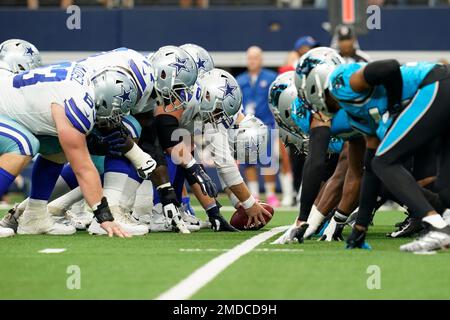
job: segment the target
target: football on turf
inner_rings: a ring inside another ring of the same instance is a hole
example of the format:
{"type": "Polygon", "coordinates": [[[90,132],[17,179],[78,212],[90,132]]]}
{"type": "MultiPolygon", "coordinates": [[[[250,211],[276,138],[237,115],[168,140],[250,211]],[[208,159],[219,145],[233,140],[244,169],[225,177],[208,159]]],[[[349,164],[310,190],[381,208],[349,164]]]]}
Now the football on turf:
{"type": "MultiPolygon", "coordinates": [[[[232,217],[231,216],[230,224],[234,227],[240,230],[257,230],[261,229],[263,226],[261,223],[259,226],[251,225],[251,226],[247,228],[246,225],[248,220],[248,216],[247,216],[243,207],[239,207],[234,213],[232,217]]],[[[274,212],[274,208],[269,205],[265,203],[261,202],[260,201],[260,205],[266,209],[272,216],[273,218],[274,212]]],[[[270,222],[271,218],[264,216],[265,217],[266,225],[270,222]]]]}

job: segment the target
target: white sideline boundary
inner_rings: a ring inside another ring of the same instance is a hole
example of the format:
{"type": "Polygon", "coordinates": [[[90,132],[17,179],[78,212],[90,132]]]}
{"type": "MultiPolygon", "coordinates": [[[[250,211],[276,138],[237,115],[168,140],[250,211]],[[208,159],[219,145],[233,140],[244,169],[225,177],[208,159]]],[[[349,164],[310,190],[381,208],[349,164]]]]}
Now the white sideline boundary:
{"type": "Polygon", "coordinates": [[[273,236],[286,230],[290,226],[280,226],[259,234],[251,238],[246,240],[232,249],[218,256],[196,270],[186,278],[162,294],[155,298],[155,300],[185,300],[191,297],[203,287],[211,281],[229,266],[239,259],[241,257],[247,254],[259,245],[273,236]]]}

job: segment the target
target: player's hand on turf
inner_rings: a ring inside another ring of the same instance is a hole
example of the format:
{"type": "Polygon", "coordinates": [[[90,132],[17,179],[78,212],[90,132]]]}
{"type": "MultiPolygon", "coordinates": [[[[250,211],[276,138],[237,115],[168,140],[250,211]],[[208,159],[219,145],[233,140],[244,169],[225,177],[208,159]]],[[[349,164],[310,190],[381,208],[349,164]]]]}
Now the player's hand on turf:
{"type": "Polygon", "coordinates": [[[122,230],[120,226],[116,223],[112,221],[105,221],[100,224],[100,225],[108,234],[109,237],[117,236],[121,238],[130,238],[131,236],[126,232],[122,230]]]}
{"type": "Polygon", "coordinates": [[[245,210],[246,213],[248,217],[248,219],[246,227],[248,228],[254,225],[254,226],[258,226],[261,224],[265,225],[266,223],[264,216],[270,218],[273,216],[257,202],[253,205],[253,206],[248,209],[245,210]]]}
{"type": "Polygon", "coordinates": [[[344,228],[346,224],[345,222],[337,222],[333,217],[330,221],[330,222],[324,231],[322,236],[321,236],[319,240],[322,241],[334,241],[332,240],[339,241],[344,241],[342,233],[344,228]]]}

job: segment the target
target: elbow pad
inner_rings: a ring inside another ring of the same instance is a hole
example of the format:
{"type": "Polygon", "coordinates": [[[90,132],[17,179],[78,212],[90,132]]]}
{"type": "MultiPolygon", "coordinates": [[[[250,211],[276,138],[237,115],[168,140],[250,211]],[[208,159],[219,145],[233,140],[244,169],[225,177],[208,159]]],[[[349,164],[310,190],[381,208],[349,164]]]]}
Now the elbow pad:
{"type": "Polygon", "coordinates": [[[171,115],[165,114],[160,114],[155,117],[155,122],[157,134],[161,147],[164,149],[170,148],[176,145],[183,140],[180,136],[178,139],[172,139],[172,135],[179,127],[179,123],[177,118],[171,115]]]}
{"type": "Polygon", "coordinates": [[[383,85],[387,91],[388,103],[388,107],[401,106],[402,96],[403,81],[400,69],[400,65],[398,61],[392,59],[390,60],[383,60],[370,63],[364,68],[364,77],[366,81],[369,85],[374,86],[383,85]]]}

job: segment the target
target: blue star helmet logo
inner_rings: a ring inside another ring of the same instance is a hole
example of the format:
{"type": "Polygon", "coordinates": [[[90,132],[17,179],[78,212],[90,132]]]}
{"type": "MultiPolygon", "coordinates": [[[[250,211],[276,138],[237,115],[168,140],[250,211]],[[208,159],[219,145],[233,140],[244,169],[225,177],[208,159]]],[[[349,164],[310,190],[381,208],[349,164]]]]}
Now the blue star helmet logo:
{"type": "Polygon", "coordinates": [[[251,137],[250,144],[248,147],[249,151],[254,152],[258,152],[259,150],[260,143],[256,137],[256,141],[255,142],[255,137],[251,137]]]}
{"type": "Polygon", "coordinates": [[[206,66],[205,65],[207,61],[208,60],[204,60],[200,57],[198,57],[198,61],[196,62],[198,70],[199,69],[201,69],[206,70],[206,66]]]}
{"type": "Polygon", "coordinates": [[[181,59],[178,57],[176,57],[176,61],[168,65],[176,68],[176,76],[178,76],[181,71],[184,70],[188,72],[189,70],[186,65],[187,61],[187,58],[183,59],[181,59]]]}
{"type": "Polygon", "coordinates": [[[29,55],[31,56],[35,53],[33,49],[31,47],[27,47],[25,53],[25,55],[29,55]]]}
{"type": "Polygon", "coordinates": [[[130,95],[132,91],[132,89],[131,88],[128,92],[122,85],[122,90],[121,94],[115,95],[116,98],[121,99],[121,107],[125,102],[129,101],[130,102],[132,101],[130,95]]]}
{"type": "Polygon", "coordinates": [[[232,96],[230,97],[235,98],[233,94],[233,93],[237,88],[237,86],[232,86],[228,81],[228,79],[225,80],[225,85],[221,87],[218,88],[225,93],[224,94],[223,98],[225,99],[228,96],[232,96]]]}

